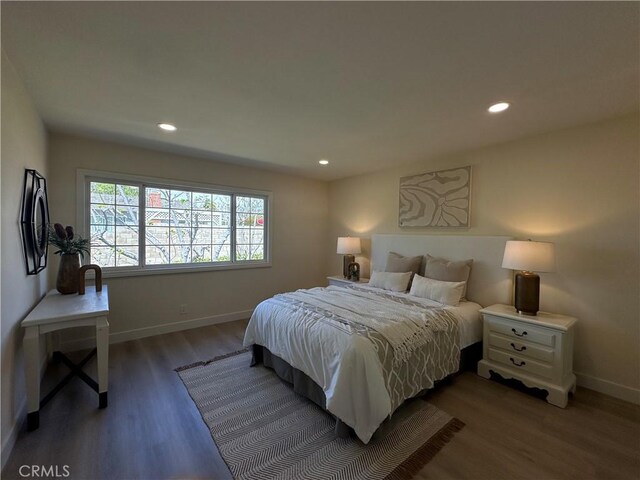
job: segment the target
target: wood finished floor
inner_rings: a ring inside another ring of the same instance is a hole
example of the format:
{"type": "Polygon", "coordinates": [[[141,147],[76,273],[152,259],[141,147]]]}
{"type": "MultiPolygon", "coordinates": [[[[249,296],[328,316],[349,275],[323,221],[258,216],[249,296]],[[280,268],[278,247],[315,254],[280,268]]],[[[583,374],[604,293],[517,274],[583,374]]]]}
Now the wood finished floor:
{"type": "MultiPolygon", "coordinates": [[[[18,471],[20,465],[68,465],[73,479],[193,479],[228,479],[230,475],[204,423],[173,368],[240,349],[246,321],[239,321],[112,345],[110,349],[110,375],[109,408],[97,410],[97,394],[76,378],[41,411],[41,429],[29,433],[22,431],[2,475],[3,479],[21,478],[18,471]]],[[[421,479],[640,479],[640,407],[580,388],[567,409],[559,409],[527,395],[469,373],[464,373],[429,394],[428,401],[465,422],[467,426],[415,477],[421,479]]],[[[50,366],[45,381],[48,385],[67,372],[61,366],[50,366]]],[[[95,376],[95,359],[86,370],[95,376]]]]}

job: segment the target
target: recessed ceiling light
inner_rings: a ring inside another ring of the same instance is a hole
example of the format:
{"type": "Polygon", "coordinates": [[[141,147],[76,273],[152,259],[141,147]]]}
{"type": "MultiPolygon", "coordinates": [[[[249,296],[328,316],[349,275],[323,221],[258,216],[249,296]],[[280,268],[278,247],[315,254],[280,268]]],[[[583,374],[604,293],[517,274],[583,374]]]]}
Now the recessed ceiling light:
{"type": "Polygon", "coordinates": [[[488,109],[489,112],[494,113],[498,113],[507,110],[510,106],[510,104],[506,102],[500,102],[490,106],[488,109]]]}
{"type": "Polygon", "coordinates": [[[174,125],[166,123],[159,123],[158,126],[161,129],[166,131],[170,131],[172,132],[177,130],[177,129],[174,125]]]}
{"type": "Polygon", "coordinates": [[[329,163],[329,161],[325,159],[321,159],[323,160],[319,160],[319,164],[324,165],[328,165],[329,163]]]}

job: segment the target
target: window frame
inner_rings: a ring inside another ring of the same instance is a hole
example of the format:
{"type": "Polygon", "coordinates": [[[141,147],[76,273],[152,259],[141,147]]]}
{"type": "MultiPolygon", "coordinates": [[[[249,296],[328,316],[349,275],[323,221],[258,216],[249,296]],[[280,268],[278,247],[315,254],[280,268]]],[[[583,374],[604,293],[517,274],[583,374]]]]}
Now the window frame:
{"type": "Polygon", "coordinates": [[[271,267],[271,231],[272,192],[259,190],[153,177],[142,176],[95,170],[78,169],[76,181],[76,221],[77,229],[86,238],[90,238],[90,206],[91,198],[89,186],[91,182],[114,183],[139,187],[139,240],[138,250],[139,266],[102,267],[104,278],[166,274],[271,267]],[[205,193],[231,195],[231,237],[230,246],[231,260],[227,262],[189,263],[180,264],[145,265],[146,227],[146,197],[144,193],[146,188],[180,189],[205,193]],[[265,198],[264,260],[235,260],[236,234],[236,197],[244,195],[265,198]]]}

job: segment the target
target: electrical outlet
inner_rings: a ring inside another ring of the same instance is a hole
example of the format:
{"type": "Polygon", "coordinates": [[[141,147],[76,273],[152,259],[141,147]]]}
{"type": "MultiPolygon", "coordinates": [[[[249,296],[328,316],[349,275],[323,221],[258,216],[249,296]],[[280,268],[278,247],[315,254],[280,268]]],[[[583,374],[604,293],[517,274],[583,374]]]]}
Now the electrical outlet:
{"type": "Polygon", "coordinates": [[[179,307],[179,313],[182,314],[186,314],[187,312],[187,304],[181,304],[179,307]]]}

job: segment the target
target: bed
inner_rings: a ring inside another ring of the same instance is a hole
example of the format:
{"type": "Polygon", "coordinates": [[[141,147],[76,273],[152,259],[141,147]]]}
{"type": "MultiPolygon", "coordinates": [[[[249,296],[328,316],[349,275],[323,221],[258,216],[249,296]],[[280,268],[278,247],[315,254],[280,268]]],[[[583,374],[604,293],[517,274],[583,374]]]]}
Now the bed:
{"type": "Polygon", "coordinates": [[[402,292],[394,292],[364,285],[307,289],[277,295],[263,302],[255,309],[245,334],[244,345],[253,349],[253,364],[260,363],[275,370],[280,377],[291,383],[296,391],[310,399],[336,417],[336,433],[344,436],[350,429],[366,444],[377,429],[405,400],[421,394],[460,369],[462,352],[476,351],[482,336],[482,325],[479,311],[482,305],[509,301],[510,272],[499,268],[506,237],[438,236],[412,235],[373,235],[372,240],[372,269],[383,270],[388,252],[393,251],[406,255],[431,255],[454,259],[474,258],[474,264],[467,285],[467,299],[456,306],[447,306],[402,292]]]}

